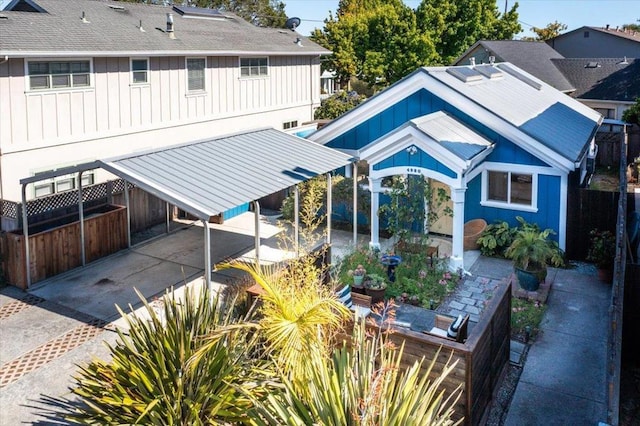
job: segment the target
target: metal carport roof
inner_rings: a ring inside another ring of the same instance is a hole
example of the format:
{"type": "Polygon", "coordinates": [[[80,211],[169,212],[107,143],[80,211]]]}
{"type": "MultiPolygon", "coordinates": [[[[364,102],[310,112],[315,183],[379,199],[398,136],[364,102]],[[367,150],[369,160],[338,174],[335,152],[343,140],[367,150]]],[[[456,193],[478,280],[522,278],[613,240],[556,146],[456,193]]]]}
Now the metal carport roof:
{"type": "Polygon", "coordinates": [[[159,149],[143,153],[137,153],[98,161],[101,167],[133,183],[142,189],[207,222],[212,217],[230,209],[300,183],[313,177],[334,170],[351,163],[350,156],[317,143],[270,128],[262,129],[159,149]]]}

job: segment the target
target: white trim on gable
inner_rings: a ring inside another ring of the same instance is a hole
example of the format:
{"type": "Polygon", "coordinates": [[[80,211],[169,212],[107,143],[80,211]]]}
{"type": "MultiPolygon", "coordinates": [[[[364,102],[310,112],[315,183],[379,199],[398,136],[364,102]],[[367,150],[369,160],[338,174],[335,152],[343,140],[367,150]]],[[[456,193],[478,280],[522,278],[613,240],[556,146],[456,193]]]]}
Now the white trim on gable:
{"type": "Polygon", "coordinates": [[[472,117],[479,122],[532,154],[553,167],[569,172],[574,170],[574,162],[562,157],[557,153],[523,132],[516,127],[453,89],[429,74],[429,68],[421,68],[399,82],[375,96],[346,114],[320,129],[308,137],[311,140],[325,144],[370,118],[399,102],[420,89],[424,89],[456,108],[472,117]]]}

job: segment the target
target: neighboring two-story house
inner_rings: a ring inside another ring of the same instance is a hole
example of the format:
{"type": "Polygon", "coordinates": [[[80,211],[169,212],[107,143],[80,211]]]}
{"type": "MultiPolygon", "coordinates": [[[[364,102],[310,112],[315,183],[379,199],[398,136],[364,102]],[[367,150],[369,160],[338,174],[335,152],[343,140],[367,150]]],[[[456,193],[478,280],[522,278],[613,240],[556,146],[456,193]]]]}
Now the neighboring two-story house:
{"type": "MultiPolygon", "coordinates": [[[[313,119],[314,109],[320,105],[320,55],[331,53],[291,30],[256,27],[232,14],[184,6],[167,6],[111,1],[79,0],[3,0],[0,6],[0,46],[0,199],[21,202],[20,179],[88,161],[264,127],[290,131],[313,119]]],[[[74,175],[60,176],[29,186],[27,199],[78,188],[74,175]]],[[[109,179],[113,176],[101,169],[83,173],[83,186],[109,179]]]]}
{"type": "Polygon", "coordinates": [[[629,30],[625,30],[619,27],[614,28],[607,25],[603,27],[584,26],[579,28],[559,35],[547,41],[550,46],[566,58],[594,58],[615,57],[640,58],[640,32],[629,30]]]}

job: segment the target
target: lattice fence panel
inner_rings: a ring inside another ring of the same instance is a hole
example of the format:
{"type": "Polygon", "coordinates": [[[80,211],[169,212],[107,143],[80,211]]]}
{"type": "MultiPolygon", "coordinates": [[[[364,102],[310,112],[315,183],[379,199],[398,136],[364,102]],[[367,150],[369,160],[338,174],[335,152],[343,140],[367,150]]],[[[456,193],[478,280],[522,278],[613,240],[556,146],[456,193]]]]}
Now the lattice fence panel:
{"type": "Polygon", "coordinates": [[[18,209],[19,203],[4,200],[0,200],[0,216],[1,216],[13,219],[18,219],[18,209]]]}
{"type": "Polygon", "coordinates": [[[30,216],[47,212],[53,210],[67,207],[73,205],[78,204],[78,196],[77,191],[67,191],[32,200],[27,202],[27,215],[30,216]]]}

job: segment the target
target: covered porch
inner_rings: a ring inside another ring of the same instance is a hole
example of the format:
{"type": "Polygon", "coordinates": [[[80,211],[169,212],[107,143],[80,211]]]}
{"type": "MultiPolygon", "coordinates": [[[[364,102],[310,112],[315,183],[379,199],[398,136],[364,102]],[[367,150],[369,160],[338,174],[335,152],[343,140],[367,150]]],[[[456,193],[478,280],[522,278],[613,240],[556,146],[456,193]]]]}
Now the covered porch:
{"type": "MultiPolygon", "coordinates": [[[[380,195],[389,189],[383,186],[383,179],[396,175],[409,176],[414,175],[440,183],[448,189],[453,214],[450,226],[451,240],[450,260],[449,267],[454,270],[469,268],[464,259],[464,225],[466,221],[474,218],[465,218],[465,195],[467,187],[467,175],[474,169],[492,152],[494,146],[492,142],[456,118],[444,112],[440,111],[414,119],[358,150],[345,151],[368,164],[368,186],[371,196],[371,230],[369,242],[370,247],[380,249],[380,219],[378,213],[380,206],[380,195]]],[[[358,169],[357,161],[347,173],[354,178],[354,207],[352,211],[357,212],[357,196],[358,169]]],[[[357,213],[354,213],[354,244],[356,241],[357,213]]],[[[423,227],[423,232],[429,235],[429,227],[426,222],[423,227]]],[[[430,207],[425,199],[425,210],[430,207]]]]}

